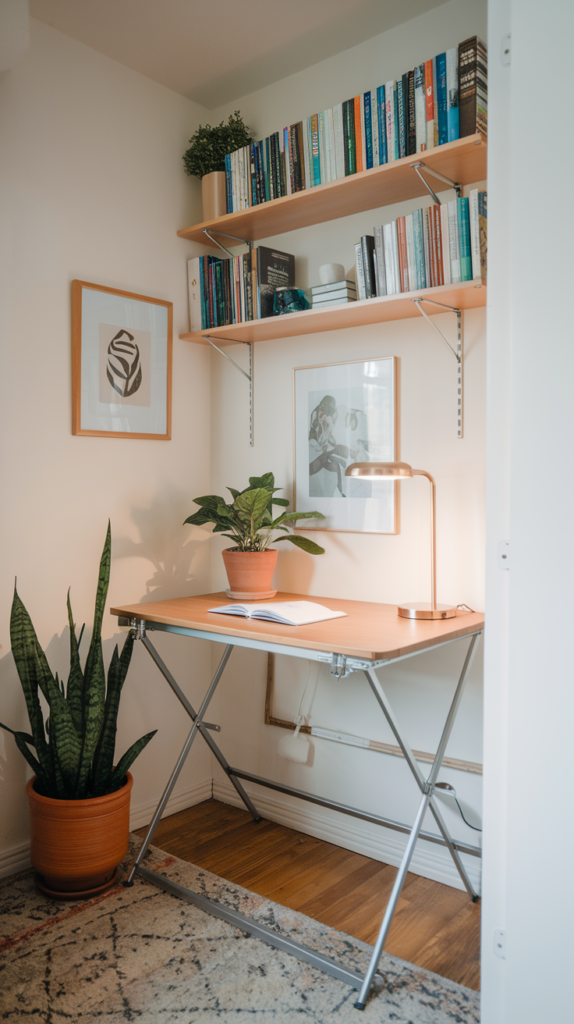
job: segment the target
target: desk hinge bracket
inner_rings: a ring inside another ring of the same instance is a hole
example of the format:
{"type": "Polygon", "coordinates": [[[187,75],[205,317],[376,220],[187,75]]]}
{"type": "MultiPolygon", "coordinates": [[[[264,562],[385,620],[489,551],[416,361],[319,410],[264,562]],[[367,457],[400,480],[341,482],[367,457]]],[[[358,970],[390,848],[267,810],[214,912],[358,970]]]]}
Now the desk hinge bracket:
{"type": "Polygon", "coordinates": [[[412,300],[421,314],[441,339],[456,360],[457,366],[457,438],[462,440],[464,425],[463,419],[464,405],[464,376],[462,316],[462,310],[421,296],[412,300]],[[422,307],[423,301],[439,307],[441,311],[455,313],[457,320],[457,341],[455,350],[422,307]]]}
{"type": "Polygon", "coordinates": [[[425,187],[428,191],[436,204],[440,206],[441,201],[421,173],[421,168],[433,177],[443,182],[451,188],[455,190],[458,199],[460,198],[462,189],[460,184],[453,181],[435,170],[426,166],[424,162],[418,161],[410,166],[416,173],[425,187]]]}
{"type": "Polygon", "coordinates": [[[346,656],[339,654],[332,654],[331,659],[331,674],[336,678],[343,678],[353,673],[354,669],[348,666],[346,656]]]}
{"type": "Polygon", "coordinates": [[[130,619],[130,626],[135,640],[143,640],[146,636],[146,624],[144,620],[138,619],[134,617],[130,619]]]}

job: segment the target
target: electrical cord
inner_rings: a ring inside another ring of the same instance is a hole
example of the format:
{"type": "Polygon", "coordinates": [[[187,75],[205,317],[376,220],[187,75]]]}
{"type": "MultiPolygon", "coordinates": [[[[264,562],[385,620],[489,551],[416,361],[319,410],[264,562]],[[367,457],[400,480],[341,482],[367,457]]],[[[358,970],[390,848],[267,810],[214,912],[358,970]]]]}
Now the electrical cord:
{"type": "Polygon", "coordinates": [[[467,821],[465,817],[459,802],[457,798],[454,798],[462,818],[466,825],[472,829],[477,831],[482,832],[482,829],[472,825],[467,821]]]}
{"type": "Polygon", "coordinates": [[[449,783],[443,782],[439,782],[435,784],[435,788],[441,791],[445,795],[447,795],[453,798],[458,808],[460,815],[467,826],[476,831],[482,832],[482,829],[472,825],[466,819],[456,795],[456,791],[449,783]]]}

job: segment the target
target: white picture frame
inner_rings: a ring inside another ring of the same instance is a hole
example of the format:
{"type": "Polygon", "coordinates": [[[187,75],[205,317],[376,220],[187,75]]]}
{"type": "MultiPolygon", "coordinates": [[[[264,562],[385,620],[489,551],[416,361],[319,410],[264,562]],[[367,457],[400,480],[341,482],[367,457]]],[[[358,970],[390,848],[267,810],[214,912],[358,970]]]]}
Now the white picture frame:
{"type": "Polygon", "coordinates": [[[325,519],[308,521],[299,529],[392,534],[399,533],[399,489],[395,481],[368,481],[348,478],[344,475],[346,467],[354,462],[398,461],[397,357],[391,356],[372,359],[294,368],[294,509],[299,512],[320,511],[325,519]]]}

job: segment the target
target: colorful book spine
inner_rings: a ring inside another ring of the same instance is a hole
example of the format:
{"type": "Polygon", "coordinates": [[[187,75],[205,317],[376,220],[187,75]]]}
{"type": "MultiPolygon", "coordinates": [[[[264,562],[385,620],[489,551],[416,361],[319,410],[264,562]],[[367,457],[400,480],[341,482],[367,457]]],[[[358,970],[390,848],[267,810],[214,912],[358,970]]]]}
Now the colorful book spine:
{"type": "Polygon", "coordinates": [[[412,69],[408,74],[408,86],[407,90],[408,106],[408,132],[407,155],[414,155],[416,152],[416,120],[415,103],[414,80],[415,73],[412,69]]]}
{"type": "Polygon", "coordinates": [[[355,146],[355,163],[357,172],[364,170],[364,160],[363,137],[361,113],[361,95],[354,97],[354,124],[355,146]]]}
{"type": "Polygon", "coordinates": [[[480,261],[479,213],[478,210],[478,189],[472,189],[469,194],[469,218],[472,279],[480,278],[481,274],[480,261]]]}
{"type": "Polygon", "coordinates": [[[321,183],[320,161],[319,146],[319,137],[318,114],[313,114],[311,117],[311,131],[312,143],[311,158],[313,170],[313,182],[315,186],[321,183]]]}
{"type": "Polygon", "coordinates": [[[377,88],[377,115],[379,138],[379,165],[385,165],[388,161],[387,135],[386,128],[386,115],[385,92],[385,86],[383,85],[377,88]]]}
{"type": "Polygon", "coordinates": [[[441,53],[436,58],[436,77],[437,85],[436,96],[437,116],[438,138],[438,145],[442,145],[448,141],[447,123],[447,97],[446,74],[446,53],[441,53]]]}
{"type": "Polygon", "coordinates": [[[425,91],[426,113],[426,150],[434,148],[434,102],[433,79],[433,61],[429,60],[425,62],[425,91]]]}
{"type": "Polygon", "coordinates": [[[487,191],[480,191],[478,196],[479,218],[480,259],[480,267],[481,271],[480,276],[486,282],[487,274],[487,191]]]}
{"type": "Polygon", "coordinates": [[[388,161],[395,160],[395,104],[394,100],[395,92],[393,81],[388,81],[385,86],[386,102],[385,108],[386,120],[386,132],[388,161]]]}
{"type": "Polygon", "coordinates": [[[446,78],[447,100],[447,141],[456,141],[459,137],[459,94],[458,71],[458,52],[457,48],[453,48],[446,51],[446,78]]]}
{"type": "Polygon", "coordinates": [[[472,264],[470,242],[469,213],[469,201],[467,197],[457,199],[457,208],[459,224],[460,272],[462,282],[472,280],[472,264]]]}
{"type": "Polygon", "coordinates": [[[345,176],[345,153],[343,123],[343,104],[339,103],[334,106],[333,111],[334,134],[335,146],[335,168],[336,180],[345,176]]]}
{"type": "Polygon", "coordinates": [[[371,92],[366,92],[363,97],[364,103],[365,148],[366,152],[366,169],[374,167],[373,146],[373,132],[372,119],[371,96],[371,92]]]}
{"type": "Polygon", "coordinates": [[[448,204],[442,204],[440,209],[441,213],[441,231],[443,258],[443,275],[444,285],[451,284],[450,257],[449,221],[448,218],[448,204]]]}
{"type": "Polygon", "coordinates": [[[451,283],[460,283],[461,279],[460,262],[459,233],[458,218],[457,199],[448,202],[449,220],[449,237],[450,251],[451,283]]]}
{"type": "Polygon", "coordinates": [[[396,85],[397,107],[397,130],[398,152],[398,157],[401,158],[406,155],[406,136],[405,113],[403,86],[403,79],[398,79],[396,85]]]}

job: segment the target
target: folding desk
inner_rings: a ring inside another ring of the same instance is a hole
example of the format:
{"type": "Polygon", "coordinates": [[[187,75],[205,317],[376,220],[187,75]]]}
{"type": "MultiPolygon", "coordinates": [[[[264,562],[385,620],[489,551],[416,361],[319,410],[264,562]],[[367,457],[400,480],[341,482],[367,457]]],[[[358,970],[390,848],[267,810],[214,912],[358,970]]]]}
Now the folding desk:
{"type": "MultiPolygon", "coordinates": [[[[331,609],[347,612],[347,617],[296,627],[209,612],[210,608],[230,603],[223,593],[111,608],[120,625],[132,627],[135,637],[142,642],[193,723],[126,882],[132,885],[135,872],[171,893],[350,984],[360,992],[354,1006],[363,1010],[417,839],[447,846],[472,901],[478,900],[459,853],[481,856],[480,848],[451,839],[434,797],[433,792],[468,674],[484,624],[483,616],[476,613],[460,613],[452,619],[435,621],[410,620],[398,617],[396,606],[325,598],[311,598],[331,609]],[[261,820],[252,800],[242,785],[242,780],[269,788],[405,833],[409,837],[368,968],[364,977],[323,955],[240,914],[180,886],[141,865],[143,859],[195,737],[199,733],[207,743],[255,821],[261,820]],[[235,646],[330,663],[332,675],[342,677],[362,671],[403,753],[420,793],[420,801],[414,824],[407,825],[263,778],[230,765],[211,734],[219,728],[206,723],[203,718],[235,646]],[[425,779],[392,709],[376,670],[453,642],[462,643],[462,668],[432,766],[425,779]],[[224,644],[224,652],[197,713],[148,638],[151,631],[174,633],[224,644]],[[428,807],[438,827],[438,834],[421,830],[422,822],[428,807]]],[[[302,595],[278,593],[274,601],[310,599],[302,595]]]]}

